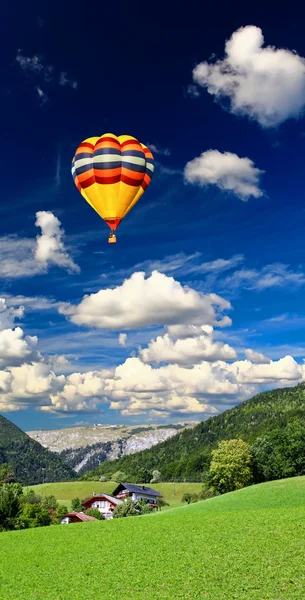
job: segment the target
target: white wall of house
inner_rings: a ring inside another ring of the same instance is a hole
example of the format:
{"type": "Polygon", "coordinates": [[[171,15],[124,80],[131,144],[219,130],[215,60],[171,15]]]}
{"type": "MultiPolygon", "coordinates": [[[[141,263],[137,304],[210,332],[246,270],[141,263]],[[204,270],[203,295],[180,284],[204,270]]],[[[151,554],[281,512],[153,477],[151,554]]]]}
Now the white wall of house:
{"type": "Polygon", "coordinates": [[[109,512],[110,510],[110,502],[106,500],[96,500],[91,504],[91,508],[96,508],[101,512],[109,512]]]}
{"type": "Polygon", "coordinates": [[[69,524],[70,520],[69,517],[66,517],[61,520],[61,524],[69,524]]]}
{"type": "Polygon", "coordinates": [[[132,500],[134,501],[144,499],[148,500],[154,503],[156,503],[156,497],[145,493],[132,493],[132,500]]]}

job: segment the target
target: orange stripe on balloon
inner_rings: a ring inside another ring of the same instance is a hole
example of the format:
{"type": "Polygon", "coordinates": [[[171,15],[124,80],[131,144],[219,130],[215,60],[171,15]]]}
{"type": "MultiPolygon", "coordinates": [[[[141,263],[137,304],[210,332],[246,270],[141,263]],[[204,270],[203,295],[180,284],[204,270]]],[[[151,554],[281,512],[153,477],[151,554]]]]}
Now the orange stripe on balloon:
{"type": "Polygon", "coordinates": [[[81,174],[77,175],[78,181],[81,183],[89,178],[93,176],[94,178],[94,168],[90,169],[81,174]]]}
{"type": "Polygon", "coordinates": [[[120,144],[117,142],[99,140],[96,145],[94,149],[95,150],[97,150],[101,148],[110,148],[118,150],[120,150],[120,144]]]}
{"type": "Polygon", "coordinates": [[[99,177],[102,178],[105,176],[105,177],[109,177],[116,176],[121,174],[121,167],[116,167],[118,168],[110,169],[94,169],[94,175],[99,177]]]}

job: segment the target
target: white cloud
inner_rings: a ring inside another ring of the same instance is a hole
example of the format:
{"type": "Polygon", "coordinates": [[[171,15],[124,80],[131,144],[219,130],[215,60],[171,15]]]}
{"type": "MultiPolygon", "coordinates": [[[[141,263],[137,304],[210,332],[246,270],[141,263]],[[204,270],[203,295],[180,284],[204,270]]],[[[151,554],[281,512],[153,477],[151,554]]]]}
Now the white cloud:
{"type": "MultiPolygon", "coordinates": [[[[56,309],[58,303],[54,300],[50,298],[39,296],[35,297],[27,296],[20,295],[14,296],[7,294],[3,294],[3,300],[8,308],[12,307],[21,306],[18,310],[22,310],[22,314],[19,316],[23,316],[24,310],[25,309],[28,311],[39,311],[43,310],[47,311],[56,309]]],[[[1,328],[1,304],[0,305],[0,330],[1,328]]]]}
{"type": "Polygon", "coordinates": [[[174,340],[167,334],[158,337],[149,343],[147,348],[143,349],[139,348],[139,356],[144,363],[152,363],[157,364],[163,362],[171,364],[179,364],[185,366],[191,366],[204,360],[211,362],[218,360],[231,360],[236,359],[237,355],[236,351],[227,344],[213,341],[213,327],[206,326],[201,328],[201,335],[187,338],[174,340]]]}
{"type": "MultiPolygon", "coordinates": [[[[69,78],[67,73],[62,71],[57,72],[54,66],[45,63],[43,57],[36,55],[31,57],[23,54],[19,49],[16,58],[16,62],[20,67],[24,73],[30,73],[38,82],[42,81],[46,84],[55,83],[62,87],[68,86],[76,90],[78,85],[76,81],[69,78]]],[[[48,96],[42,89],[40,85],[36,85],[35,87],[42,104],[46,103],[48,100],[48,96]]]]}
{"type": "Polygon", "coordinates": [[[203,87],[218,100],[225,98],[229,99],[231,112],[238,115],[247,116],[258,121],[261,126],[266,127],[278,126],[287,119],[301,117],[304,111],[305,103],[305,60],[293,51],[268,46],[264,47],[264,37],[260,28],[252,25],[237,29],[225,45],[225,59],[211,62],[204,61],[197,65],[193,71],[193,78],[195,83],[203,87]]]}
{"type": "Polygon", "coordinates": [[[74,262],[66,250],[62,241],[62,239],[64,232],[60,227],[60,222],[51,211],[40,211],[36,213],[36,226],[41,227],[41,235],[36,237],[37,243],[35,253],[35,260],[42,264],[45,270],[49,264],[55,264],[66,269],[71,272],[75,271],[79,272],[79,267],[74,262]]]}
{"type": "Polygon", "coordinates": [[[251,349],[246,349],[245,352],[246,358],[250,361],[256,364],[270,364],[271,360],[263,354],[255,351],[251,349]]]}
{"type": "Polygon", "coordinates": [[[212,332],[213,330],[212,326],[206,325],[207,326],[176,324],[178,325],[169,325],[167,328],[168,333],[172,339],[180,339],[193,338],[198,337],[202,335],[204,331],[212,332]]]}
{"type": "Polygon", "coordinates": [[[79,271],[79,267],[74,262],[65,248],[62,239],[64,235],[64,231],[60,228],[60,222],[51,212],[41,211],[36,213],[36,225],[41,228],[41,235],[37,236],[36,240],[28,238],[19,238],[15,235],[5,236],[0,239],[0,278],[6,278],[11,279],[28,277],[47,272],[49,266],[54,265],[65,268],[69,271],[79,271]]]}
{"type": "Polygon", "coordinates": [[[19,306],[17,309],[12,306],[8,306],[6,299],[0,296],[0,330],[11,328],[13,327],[16,318],[20,319],[23,317],[24,311],[23,306],[19,306]]]}
{"type": "Polygon", "coordinates": [[[36,90],[41,101],[41,105],[43,105],[47,103],[49,99],[46,93],[38,86],[36,86],[36,90]]]}
{"type": "Polygon", "coordinates": [[[168,156],[172,153],[171,152],[168,148],[163,148],[156,144],[146,143],[147,146],[151,151],[154,155],[168,156]]]}
{"type": "Polygon", "coordinates": [[[252,196],[256,198],[261,197],[263,193],[259,186],[259,179],[263,171],[259,170],[249,158],[241,158],[235,154],[228,152],[221,153],[217,150],[209,150],[204,152],[198,157],[187,163],[184,172],[186,182],[202,186],[215,185],[223,191],[228,191],[233,193],[242,200],[245,201],[252,196]]]}
{"type": "Polygon", "coordinates": [[[223,285],[230,289],[243,288],[260,291],[274,287],[295,286],[300,286],[305,284],[305,274],[300,271],[294,271],[287,265],[280,263],[275,263],[264,266],[260,269],[243,269],[236,271],[231,275],[225,278],[223,285]]]}
{"type": "Polygon", "coordinates": [[[40,355],[35,348],[38,340],[36,336],[25,336],[23,331],[19,326],[15,327],[15,320],[23,317],[24,309],[21,305],[18,309],[12,307],[8,308],[4,298],[0,298],[0,368],[17,365],[25,362],[29,362],[35,360],[40,360],[40,355]]]}
{"type": "Polygon", "coordinates": [[[297,382],[304,379],[305,369],[304,365],[300,365],[290,356],[286,356],[276,361],[271,361],[267,364],[253,364],[249,361],[240,361],[228,365],[228,372],[234,373],[237,383],[243,383],[259,384],[274,383],[284,385],[291,382],[297,382]]]}
{"type": "MultiPolygon", "coordinates": [[[[233,269],[244,261],[244,257],[240,254],[234,255],[228,259],[219,258],[209,261],[202,261],[202,254],[198,252],[188,255],[182,252],[172,255],[166,256],[162,259],[156,260],[148,260],[138,263],[132,268],[132,272],[137,271],[144,271],[148,274],[150,274],[154,271],[158,271],[164,273],[179,273],[180,276],[192,274],[206,274],[211,273],[215,274],[233,269]]],[[[131,270],[127,271],[118,271],[119,276],[130,274],[131,270]]]]}
{"type": "Polygon", "coordinates": [[[120,333],[119,336],[118,341],[120,345],[124,347],[126,346],[127,338],[127,334],[125,333],[120,333]]]}
{"type": "Polygon", "coordinates": [[[69,79],[66,72],[61,72],[59,78],[59,84],[64,87],[65,86],[69,86],[73,88],[73,89],[77,89],[77,81],[69,79]]]}
{"type": "Polygon", "coordinates": [[[42,58],[36,55],[30,57],[22,55],[19,50],[16,57],[16,61],[24,72],[28,71],[37,74],[42,74],[44,79],[49,82],[53,75],[54,67],[48,65],[44,65],[42,58]]]}
{"type": "Polygon", "coordinates": [[[66,315],[74,324],[92,326],[107,329],[134,329],[162,325],[169,325],[179,323],[199,324],[203,323],[221,326],[228,326],[231,322],[230,318],[222,315],[223,311],[231,308],[230,303],[215,294],[204,294],[183,286],[173,278],[155,271],[146,280],[144,272],[136,272],[120,286],[113,289],[103,289],[96,293],[84,297],[80,304],[76,306],[66,303],[60,304],[59,313],[66,315]]]}

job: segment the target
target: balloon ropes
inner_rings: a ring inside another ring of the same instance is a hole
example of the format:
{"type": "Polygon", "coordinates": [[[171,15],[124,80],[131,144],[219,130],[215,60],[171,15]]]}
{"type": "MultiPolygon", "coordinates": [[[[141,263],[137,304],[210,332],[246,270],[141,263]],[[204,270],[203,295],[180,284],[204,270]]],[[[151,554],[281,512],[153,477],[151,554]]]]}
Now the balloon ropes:
{"type": "Polygon", "coordinates": [[[122,220],[135,205],[144,193],[151,181],[154,170],[154,159],[152,153],[147,146],[139,142],[136,138],[126,135],[117,136],[108,133],[98,137],[87,138],[79,146],[72,161],[72,174],[76,187],[90,205],[108,225],[111,230],[108,241],[112,244],[116,242],[116,230],[122,220]]]}

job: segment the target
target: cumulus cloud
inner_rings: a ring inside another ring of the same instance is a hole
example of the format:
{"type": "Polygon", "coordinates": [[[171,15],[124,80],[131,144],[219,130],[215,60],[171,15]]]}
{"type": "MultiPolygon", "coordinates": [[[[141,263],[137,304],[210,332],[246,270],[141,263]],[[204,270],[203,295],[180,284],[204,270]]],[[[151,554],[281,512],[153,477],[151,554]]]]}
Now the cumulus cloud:
{"type": "Polygon", "coordinates": [[[222,153],[217,150],[209,150],[202,153],[201,156],[194,159],[186,164],[184,172],[185,181],[189,183],[196,184],[202,186],[215,185],[223,191],[228,191],[233,193],[244,202],[252,196],[256,198],[261,197],[263,193],[259,186],[259,179],[263,172],[254,166],[254,163],[248,158],[241,158],[236,154],[229,152],[222,153]]]}
{"type": "Polygon", "coordinates": [[[21,319],[24,314],[24,306],[19,306],[18,308],[14,308],[14,306],[9,306],[5,298],[0,298],[0,330],[11,328],[14,326],[15,320],[16,318],[21,319]]]}
{"type": "Polygon", "coordinates": [[[78,306],[66,303],[60,304],[59,313],[66,315],[74,324],[92,326],[107,329],[123,329],[127,330],[162,325],[169,325],[179,323],[199,324],[203,323],[221,326],[228,326],[231,322],[228,316],[223,316],[223,311],[231,308],[230,303],[216,294],[204,294],[183,286],[173,278],[154,271],[151,276],[145,279],[145,272],[136,272],[120,286],[113,289],[103,289],[98,292],[84,297],[78,306]]]}
{"type": "Polygon", "coordinates": [[[163,336],[159,336],[154,340],[149,343],[146,349],[139,348],[139,356],[144,363],[152,363],[157,364],[163,362],[171,364],[189,365],[193,365],[202,361],[233,360],[237,357],[236,351],[230,346],[221,342],[215,342],[213,339],[213,327],[201,327],[201,335],[182,339],[173,340],[168,333],[163,336]]]}
{"type": "Polygon", "coordinates": [[[41,235],[36,238],[37,242],[35,252],[35,258],[37,262],[41,263],[45,270],[50,263],[65,268],[71,272],[80,270],[73,260],[67,252],[64,246],[62,239],[64,232],[60,227],[60,221],[51,211],[40,211],[36,213],[36,220],[35,225],[41,228],[41,235]]]}
{"type": "Polygon", "coordinates": [[[41,227],[41,235],[37,236],[36,240],[28,238],[20,238],[15,235],[5,236],[0,239],[0,278],[6,278],[13,279],[27,277],[31,277],[38,274],[45,273],[52,264],[66,269],[70,272],[78,272],[79,268],[70,256],[64,245],[63,239],[65,231],[60,228],[60,221],[50,212],[40,211],[36,213],[36,226],[41,227]]]}
{"type": "Polygon", "coordinates": [[[12,307],[8,308],[4,298],[0,298],[0,368],[17,365],[26,362],[39,359],[41,357],[35,348],[38,340],[36,336],[25,336],[23,331],[20,326],[15,327],[15,320],[23,318],[24,310],[22,306],[16,309],[12,307]]]}
{"type": "Polygon", "coordinates": [[[125,333],[120,333],[119,336],[118,341],[120,345],[124,347],[126,346],[127,338],[127,334],[125,333]]]}
{"type": "Polygon", "coordinates": [[[271,360],[263,354],[255,351],[251,349],[246,349],[245,352],[246,358],[250,361],[256,364],[270,364],[271,360]]]}
{"type": "Polygon", "coordinates": [[[263,127],[275,127],[288,119],[301,117],[304,111],[305,103],[305,60],[293,51],[264,45],[263,31],[258,27],[250,25],[236,30],[225,44],[225,57],[215,62],[202,61],[193,69],[193,79],[195,83],[204,88],[217,100],[228,99],[232,113],[245,116],[256,120],[263,127]]]}

